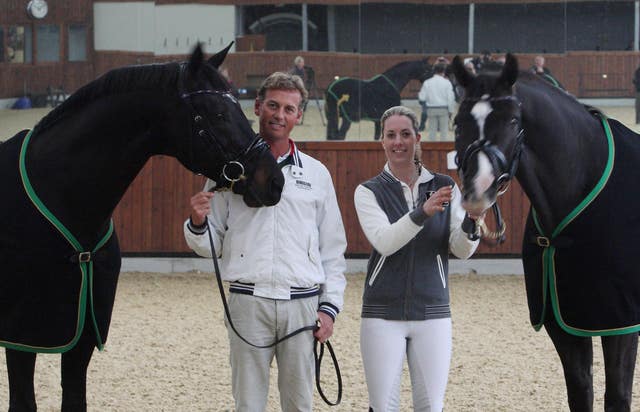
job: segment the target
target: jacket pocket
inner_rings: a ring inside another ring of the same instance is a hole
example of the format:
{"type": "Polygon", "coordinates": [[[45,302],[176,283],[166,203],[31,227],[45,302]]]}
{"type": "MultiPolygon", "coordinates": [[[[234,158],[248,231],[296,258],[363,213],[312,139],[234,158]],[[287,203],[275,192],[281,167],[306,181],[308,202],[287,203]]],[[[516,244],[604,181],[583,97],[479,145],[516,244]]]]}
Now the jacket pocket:
{"type": "Polygon", "coordinates": [[[374,268],[368,282],[369,286],[372,286],[374,283],[381,270],[384,263],[386,259],[386,256],[381,256],[381,257],[374,268]]]}
{"type": "Polygon", "coordinates": [[[438,268],[439,274],[442,282],[443,288],[447,287],[446,283],[446,279],[444,271],[444,269],[442,261],[440,254],[437,254],[436,257],[438,268]]]}

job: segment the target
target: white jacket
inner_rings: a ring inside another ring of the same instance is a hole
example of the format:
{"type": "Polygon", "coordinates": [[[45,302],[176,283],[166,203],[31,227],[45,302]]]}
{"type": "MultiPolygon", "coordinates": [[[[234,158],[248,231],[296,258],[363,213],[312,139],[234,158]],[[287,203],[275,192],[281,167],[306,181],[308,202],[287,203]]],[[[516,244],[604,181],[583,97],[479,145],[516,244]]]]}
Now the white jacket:
{"type": "MultiPolygon", "coordinates": [[[[344,274],[346,267],[344,255],[346,248],[346,236],[330,173],[322,163],[300,151],[293,144],[293,152],[287,159],[291,163],[281,168],[286,180],[280,202],[273,207],[251,208],[245,205],[241,197],[228,191],[216,193],[211,200],[212,212],[208,217],[216,251],[221,258],[220,265],[223,281],[253,283],[252,292],[254,296],[276,299],[290,299],[292,287],[305,288],[320,284],[321,290],[319,302],[334,307],[324,311],[334,315],[343,308],[343,297],[346,281],[344,274]]],[[[197,234],[187,220],[184,225],[184,234],[189,247],[201,256],[212,257],[207,232],[197,234]]]]}
{"type": "Polygon", "coordinates": [[[428,108],[432,108],[436,107],[447,108],[450,114],[454,112],[455,108],[455,97],[452,84],[449,80],[441,75],[433,75],[430,79],[425,80],[419,92],[418,99],[425,102],[428,108]]]}

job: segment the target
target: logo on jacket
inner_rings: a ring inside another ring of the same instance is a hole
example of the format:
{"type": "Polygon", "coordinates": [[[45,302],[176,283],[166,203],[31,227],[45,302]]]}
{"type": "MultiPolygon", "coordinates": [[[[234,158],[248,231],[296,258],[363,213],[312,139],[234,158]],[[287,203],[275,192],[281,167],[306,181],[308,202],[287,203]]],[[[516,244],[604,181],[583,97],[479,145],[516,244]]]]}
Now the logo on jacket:
{"type": "Polygon", "coordinates": [[[311,183],[301,180],[297,179],[295,182],[296,187],[307,190],[311,190],[312,188],[311,183]]]}

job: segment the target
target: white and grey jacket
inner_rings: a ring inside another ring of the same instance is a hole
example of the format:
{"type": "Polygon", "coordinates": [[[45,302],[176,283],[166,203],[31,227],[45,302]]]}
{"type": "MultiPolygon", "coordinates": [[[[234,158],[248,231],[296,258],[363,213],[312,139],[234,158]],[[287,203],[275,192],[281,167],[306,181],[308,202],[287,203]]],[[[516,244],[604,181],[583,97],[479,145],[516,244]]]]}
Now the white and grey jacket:
{"type": "MultiPolygon", "coordinates": [[[[220,265],[223,280],[231,282],[230,291],[274,299],[293,299],[306,296],[312,293],[319,294],[320,310],[335,318],[343,306],[343,297],[346,281],[344,274],[346,267],[344,255],[346,248],[346,236],[330,172],[322,163],[298,150],[292,142],[292,152],[281,164],[285,182],[280,202],[272,207],[252,208],[245,205],[241,196],[227,191],[215,193],[211,202],[212,213],[208,217],[216,251],[221,258],[220,265]]],[[[184,225],[184,234],[189,247],[202,256],[211,257],[211,251],[206,227],[201,229],[193,227],[188,218],[184,225]]]]}
{"type": "Polygon", "coordinates": [[[368,266],[363,299],[362,316],[395,320],[423,320],[450,316],[448,277],[448,251],[460,258],[467,258],[476,250],[479,241],[470,241],[460,227],[466,213],[460,205],[461,194],[454,181],[446,175],[432,174],[423,167],[413,190],[393,176],[386,165],[381,174],[358,186],[355,192],[355,205],[360,223],[367,238],[373,247],[368,266]],[[426,194],[446,185],[454,185],[453,199],[445,211],[428,218],[421,208],[426,194]]]}

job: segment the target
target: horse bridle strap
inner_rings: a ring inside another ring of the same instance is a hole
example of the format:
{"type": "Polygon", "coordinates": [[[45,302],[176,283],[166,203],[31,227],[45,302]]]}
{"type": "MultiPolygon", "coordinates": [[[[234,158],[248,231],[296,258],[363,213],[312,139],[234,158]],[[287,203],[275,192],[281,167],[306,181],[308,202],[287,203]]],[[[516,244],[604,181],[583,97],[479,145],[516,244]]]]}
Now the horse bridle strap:
{"type": "MultiPolygon", "coordinates": [[[[331,344],[328,340],[320,344],[320,351],[317,350],[319,341],[315,339],[314,344],[314,348],[316,383],[316,387],[321,398],[330,406],[336,406],[341,402],[342,394],[342,382],[340,368],[335,353],[331,344]],[[324,345],[329,350],[336,373],[338,390],[337,398],[335,402],[331,402],[325,395],[320,386],[320,377],[321,365],[324,354],[324,345]]],[[[280,338],[276,338],[274,342],[264,345],[257,345],[249,341],[238,332],[232,320],[221,277],[221,273],[208,219],[209,218],[205,218],[205,225],[210,244],[218,288],[227,320],[230,327],[239,339],[250,346],[261,349],[271,348],[284,341],[294,336],[306,331],[314,331],[319,327],[315,324],[302,327],[280,338]]]]}
{"type": "MultiPolygon", "coordinates": [[[[252,140],[250,144],[236,155],[227,156],[225,151],[220,144],[219,139],[213,132],[209,126],[205,128],[200,128],[196,133],[200,137],[210,136],[213,143],[225,161],[218,178],[220,180],[225,180],[231,188],[235,182],[245,179],[245,165],[253,156],[269,149],[269,145],[258,135],[252,140]]],[[[184,91],[183,76],[186,67],[183,63],[180,68],[179,86],[179,95],[181,99],[186,101],[194,96],[209,95],[219,96],[230,99],[237,103],[237,101],[230,90],[224,90],[202,89],[188,92],[184,91]]],[[[199,126],[204,121],[209,124],[209,121],[202,116],[198,112],[192,104],[188,104],[190,110],[194,113],[193,118],[195,124],[199,126]]],[[[227,187],[217,181],[217,188],[227,187]]]]}

